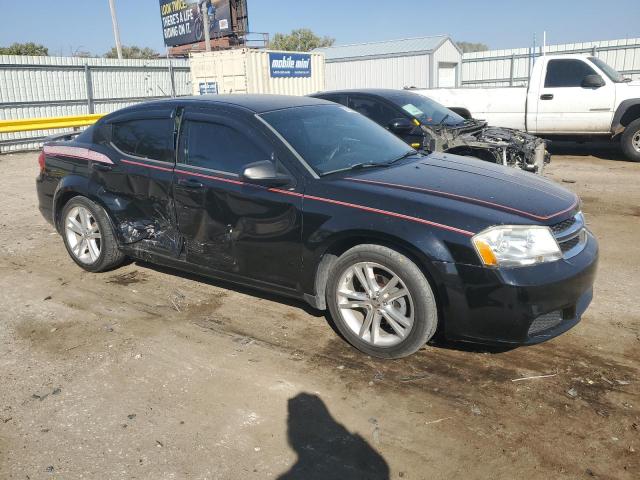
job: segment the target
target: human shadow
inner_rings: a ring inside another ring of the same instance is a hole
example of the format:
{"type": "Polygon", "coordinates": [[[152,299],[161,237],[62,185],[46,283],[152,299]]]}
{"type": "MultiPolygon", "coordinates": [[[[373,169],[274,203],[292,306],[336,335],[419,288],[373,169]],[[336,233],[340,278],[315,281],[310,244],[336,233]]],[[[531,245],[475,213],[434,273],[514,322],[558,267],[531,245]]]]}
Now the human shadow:
{"type": "Polygon", "coordinates": [[[389,468],[384,458],[371,447],[360,435],[349,432],[345,427],[334,420],[323,401],[316,395],[302,393],[288,400],[288,438],[290,446],[298,455],[297,462],[285,473],[277,479],[282,480],[385,480],[390,478],[389,468]]]}

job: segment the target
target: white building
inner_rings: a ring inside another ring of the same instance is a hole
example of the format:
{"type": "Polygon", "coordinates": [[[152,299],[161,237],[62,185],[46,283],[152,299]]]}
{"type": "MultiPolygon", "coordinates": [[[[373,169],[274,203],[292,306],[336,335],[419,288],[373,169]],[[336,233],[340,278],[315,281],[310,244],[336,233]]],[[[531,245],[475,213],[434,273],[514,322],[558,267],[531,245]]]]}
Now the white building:
{"type": "Polygon", "coordinates": [[[461,85],[461,75],[462,52],[448,36],[433,36],[328,47],[314,50],[325,54],[326,68],[326,77],[325,86],[327,90],[354,88],[392,88],[397,89],[409,86],[421,88],[456,87],[461,85]]]}

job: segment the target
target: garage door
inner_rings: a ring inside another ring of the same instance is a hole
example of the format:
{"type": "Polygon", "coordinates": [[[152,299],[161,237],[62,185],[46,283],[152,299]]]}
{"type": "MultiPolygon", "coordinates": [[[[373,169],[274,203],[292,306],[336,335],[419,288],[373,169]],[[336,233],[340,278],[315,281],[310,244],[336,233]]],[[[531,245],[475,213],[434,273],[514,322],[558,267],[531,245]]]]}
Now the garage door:
{"type": "Polygon", "coordinates": [[[445,88],[456,87],[456,78],[457,64],[443,63],[439,63],[438,68],[438,87],[445,88]]]}

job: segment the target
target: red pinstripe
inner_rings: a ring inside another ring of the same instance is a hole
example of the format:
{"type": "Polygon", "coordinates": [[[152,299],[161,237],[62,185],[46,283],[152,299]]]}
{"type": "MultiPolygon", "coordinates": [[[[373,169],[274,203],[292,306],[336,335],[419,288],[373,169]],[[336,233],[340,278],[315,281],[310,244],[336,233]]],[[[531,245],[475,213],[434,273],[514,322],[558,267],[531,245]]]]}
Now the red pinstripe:
{"type": "MultiPolygon", "coordinates": [[[[379,214],[436,227],[468,236],[473,236],[474,233],[465,230],[412,216],[352,203],[309,195],[305,195],[300,193],[276,188],[267,188],[228,178],[203,174],[201,173],[179,169],[173,169],[136,161],[121,159],[122,163],[169,172],[173,172],[184,175],[189,175],[213,180],[236,185],[247,186],[258,188],[263,188],[268,191],[285,195],[293,196],[305,199],[327,203],[379,214]]],[[[94,160],[91,158],[66,154],[66,156],[70,156],[87,160],[94,160]]]]}
{"type": "Polygon", "coordinates": [[[484,200],[446,192],[424,188],[372,180],[347,177],[345,179],[357,182],[381,185],[402,188],[409,190],[426,192],[454,198],[463,199],[475,203],[487,205],[513,212],[540,220],[547,220],[567,212],[575,208],[578,203],[578,198],[576,197],[570,207],[563,210],[547,216],[538,215],[511,207],[484,200]]]}
{"type": "Polygon", "coordinates": [[[124,163],[154,169],[162,171],[171,172],[173,171],[173,169],[154,165],[140,162],[133,161],[125,159],[121,159],[121,162],[124,163]]]}
{"type": "MultiPolygon", "coordinates": [[[[267,188],[268,191],[286,195],[300,197],[306,200],[310,200],[333,204],[360,210],[389,216],[428,225],[469,236],[474,236],[472,232],[416,217],[357,204],[299,193],[275,188],[267,188]]],[[[176,169],[175,172],[180,174],[193,175],[199,177],[240,185],[262,188],[258,186],[239,181],[216,176],[207,175],[184,170],[176,169]]]]}

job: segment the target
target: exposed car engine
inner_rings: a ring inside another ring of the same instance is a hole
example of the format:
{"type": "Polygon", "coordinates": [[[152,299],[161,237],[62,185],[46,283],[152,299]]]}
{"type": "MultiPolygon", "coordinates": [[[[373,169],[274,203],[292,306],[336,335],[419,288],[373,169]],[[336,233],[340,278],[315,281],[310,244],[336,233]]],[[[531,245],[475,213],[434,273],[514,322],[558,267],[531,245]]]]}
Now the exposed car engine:
{"type": "Polygon", "coordinates": [[[425,139],[424,148],[430,152],[439,151],[461,155],[477,157],[483,160],[518,168],[542,175],[544,165],[550,163],[550,157],[546,148],[546,141],[521,131],[502,127],[488,127],[485,121],[470,119],[459,126],[432,126],[422,125],[421,127],[425,133],[425,139]]]}

